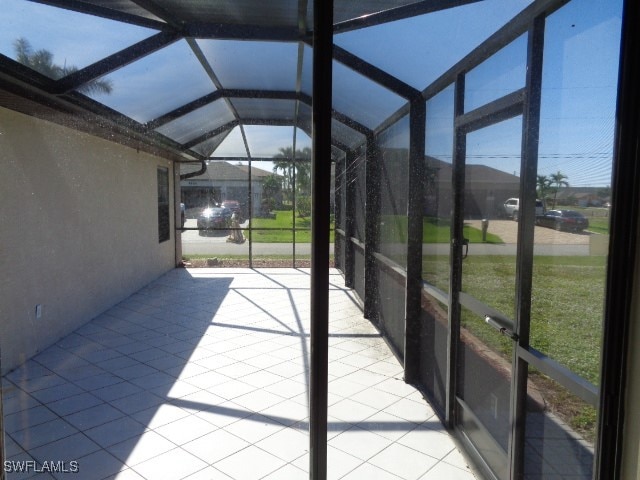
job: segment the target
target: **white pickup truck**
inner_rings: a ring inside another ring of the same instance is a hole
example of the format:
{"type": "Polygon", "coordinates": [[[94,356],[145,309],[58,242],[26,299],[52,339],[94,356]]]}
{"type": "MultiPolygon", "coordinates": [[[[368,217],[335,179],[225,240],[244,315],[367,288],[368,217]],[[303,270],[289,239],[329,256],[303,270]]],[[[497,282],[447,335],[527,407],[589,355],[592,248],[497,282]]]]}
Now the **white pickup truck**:
{"type": "MultiPolygon", "coordinates": [[[[511,218],[515,221],[518,221],[519,215],[519,198],[508,198],[503,205],[505,217],[511,218]]],[[[544,215],[544,206],[542,200],[536,200],[536,217],[544,215]]]]}

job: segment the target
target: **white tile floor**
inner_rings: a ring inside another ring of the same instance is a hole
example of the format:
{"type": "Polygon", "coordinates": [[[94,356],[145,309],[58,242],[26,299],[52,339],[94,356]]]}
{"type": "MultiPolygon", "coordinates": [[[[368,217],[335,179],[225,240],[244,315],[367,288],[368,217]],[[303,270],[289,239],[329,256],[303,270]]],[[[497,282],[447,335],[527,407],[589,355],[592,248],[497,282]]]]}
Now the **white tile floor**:
{"type": "MultiPolygon", "coordinates": [[[[29,472],[10,473],[8,478],[154,479],[308,479],[308,429],[309,271],[286,269],[195,269],[172,271],[35,357],[4,378],[4,406],[7,455],[15,468],[29,466],[29,472]],[[76,460],[80,473],[34,473],[32,459],[40,470],[73,469],[76,460]]],[[[419,393],[402,381],[402,370],[375,329],[363,317],[350,292],[344,288],[340,274],[331,271],[328,457],[328,478],[351,480],[372,479],[471,480],[475,479],[453,441],[419,393]]]]}

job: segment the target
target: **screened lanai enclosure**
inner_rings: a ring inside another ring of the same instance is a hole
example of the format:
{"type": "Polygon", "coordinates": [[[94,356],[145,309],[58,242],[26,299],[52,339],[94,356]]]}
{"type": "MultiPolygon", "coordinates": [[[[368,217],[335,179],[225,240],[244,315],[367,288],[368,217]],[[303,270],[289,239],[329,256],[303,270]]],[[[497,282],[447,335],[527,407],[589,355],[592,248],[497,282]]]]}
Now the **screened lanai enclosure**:
{"type": "MultiPolygon", "coordinates": [[[[634,246],[635,207],[616,214],[617,200],[632,199],[633,172],[621,164],[620,112],[625,84],[619,83],[627,7],[623,0],[383,0],[316,2],[309,1],[43,0],[3,0],[0,15],[0,108],[70,128],[160,159],[150,185],[139,180],[137,162],[125,159],[122,166],[110,167],[111,158],[97,158],[102,168],[67,172],[66,182],[107,191],[122,213],[134,215],[140,198],[158,199],[150,220],[174,265],[200,258],[253,267],[268,258],[273,266],[311,266],[311,478],[326,478],[327,400],[327,268],[335,266],[355,293],[364,316],[377,328],[404,368],[404,380],[418,388],[459,442],[482,479],[608,478],[620,461],[619,373],[624,343],[613,318],[624,310],[633,261],[618,259],[634,246]],[[122,168],[125,195],[112,179],[110,169],[122,168]]],[[[6,127],[3,167],[4,172],[17,171],[6,127]]],[[[109,211],[104,220],[93,214],[91,224],[104,222],[119,231],[118,216],[109,211]]],[[[48,208],[83,209],[51,196],[48,208]]],[[[85,223],[77,230],[89,246],[94,239],[85,223]]],[[[101,156],[90,148],[75,155],[101,156]]],[[[17,125],[7,114],[0,123],[17,125]]]]}

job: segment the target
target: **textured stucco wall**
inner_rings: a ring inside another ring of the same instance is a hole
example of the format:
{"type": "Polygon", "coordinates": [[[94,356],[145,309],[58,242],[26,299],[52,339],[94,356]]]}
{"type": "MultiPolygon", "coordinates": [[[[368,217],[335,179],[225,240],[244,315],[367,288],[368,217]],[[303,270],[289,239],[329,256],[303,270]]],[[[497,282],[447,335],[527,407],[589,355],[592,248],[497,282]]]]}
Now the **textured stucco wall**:
{"type": "MultiPolygon", "coordinates": [[[[623,454],[622,479],[640,479],[640,360],[640,314],[640,296],[636,292],[632,308],[630,336],[629,341],[629,350],[627,380],[627,395],[625,409],[625,415],[623,439],[623,454]]],[[[640,285],[640,252],[636,252],[636,259],[634,285],[640,285]]]]}
{"type": "Polygon", "coordinates": [[[158,243],[157,166],[169,167],[171,203],[174,195],[173,167],[169,161],[61,126],[0,108],[0,340],[2,373],[6,373],[73,330],[131,294],[175,265],[175,236],[173,216],[171,222],[171,240],[158,243]],[[36,307],[42,304],[42,317],[36,319],[36,307]]]}

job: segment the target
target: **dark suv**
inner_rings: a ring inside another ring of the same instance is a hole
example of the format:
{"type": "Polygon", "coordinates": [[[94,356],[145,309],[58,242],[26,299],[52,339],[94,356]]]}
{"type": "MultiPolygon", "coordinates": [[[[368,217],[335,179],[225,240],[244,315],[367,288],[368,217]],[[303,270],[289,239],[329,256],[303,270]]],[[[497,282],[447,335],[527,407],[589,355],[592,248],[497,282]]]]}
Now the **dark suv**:
{"type": "Polygon", "coordinates": [[[197,226],[199,230],[199,234],[202,235],[207,231],[214,231],[212,232],[220,231],[225,232],[225,230],[231,226],[231,211],[225,208],[219,207],[207,207],[197,216],[197,226]]]}
{"type": "Polygon", "coordinates": [[[242,210],[240,205],[238,201],[234,200],[226,200],[221,203],[221,207],[229,209],[231,212],[236,214],[238,218],[238,221],[241,222],[242,216],[242,210]]]}

